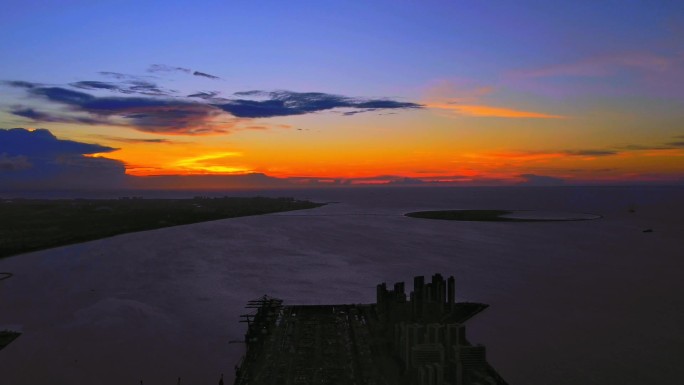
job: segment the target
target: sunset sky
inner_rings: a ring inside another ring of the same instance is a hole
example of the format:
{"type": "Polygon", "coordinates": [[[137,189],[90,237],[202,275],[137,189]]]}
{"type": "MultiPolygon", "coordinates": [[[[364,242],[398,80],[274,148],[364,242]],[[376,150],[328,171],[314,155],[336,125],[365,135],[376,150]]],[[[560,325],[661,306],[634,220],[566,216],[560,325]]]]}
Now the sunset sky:
{"type": "Polygon", "coordinates": [[[439,182],[458,185],[684,183],[684,4],[680,1],[250,1],[53,1],[4,1],[0,19],[0,189],[123,187],[176,188],[220,188],[439,182]]]}

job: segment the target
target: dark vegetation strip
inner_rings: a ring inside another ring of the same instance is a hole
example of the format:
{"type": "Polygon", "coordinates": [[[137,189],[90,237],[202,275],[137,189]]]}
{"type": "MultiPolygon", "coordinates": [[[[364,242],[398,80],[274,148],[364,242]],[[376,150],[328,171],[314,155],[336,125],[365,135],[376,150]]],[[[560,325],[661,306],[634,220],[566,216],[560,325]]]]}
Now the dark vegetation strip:
{"type": "Polygon", "coordinates": [[[20,335],[21,333],[13,331],[5,330],[0,330],[0,351],[20,335]]]}
{"type": "Polygon", "coordinates": [[[511,211],[501,210],[442,210],[440,211],[424,211],[407,213],[406,216],[416,218],[463,221],[527,221],[519,219],[501,217],[502,215],[511,214],[511,211]]]}
{"type": "MultiPolygon", "coordinates": [[[[533,219],[511,218],[501,217],[505,215],[513,213],[512,211],[502,210],[441,210],[439,211],[424,211],[407,213],[406,216],[415,218],[462,221],[486,221],[509,222],[540,222],[563,221],[569,221],[565,219],[533,219]]],[[[582,219],[570,219],[573,220],[584,220],[582,219]]]]}
{"type": "Polygon", "coordinates": [[[200,222],[229,218],[319,207],[324,204],[297,200],[290,198],[241,197],[203,198],[189,199],[157,199],[125,198],[110,200],[77,199],[73,200],[33,200],[29,199],[7,200],[0,200],[0,258],[32,251],[108,237],[120,234],[200,222]]]}

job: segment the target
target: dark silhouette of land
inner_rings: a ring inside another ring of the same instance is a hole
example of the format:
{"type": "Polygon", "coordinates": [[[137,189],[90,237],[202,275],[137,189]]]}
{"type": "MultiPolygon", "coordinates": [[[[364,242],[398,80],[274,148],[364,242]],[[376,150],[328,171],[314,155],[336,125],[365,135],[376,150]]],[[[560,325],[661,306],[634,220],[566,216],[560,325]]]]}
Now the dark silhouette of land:
{"type": "Polygon", "coordinates": [[[439,211],[429,211],[411,212],[404,215],[415,218],[447,220],[470,221],[527,221],[525,220],[501,217],[504,215],[513,213],[512,211],[500,210],[443,210],[439,211]]]}
{"type": "Polygon", "coordinates": [[[500,210],[440,210],[436,211],[427,211],[411,212],[404,215],[415,218],[444,220],[467,221],[486,221],[509,222],[540,222],[575,221],[595,219],[596,218],[525,218],[505,217],[505,215],[515,214],[518,211],[500,210]]]}
{"type": "Polygon", "coordinates": [[[209,198],[200,197],[192,199],[155,199],[127,198],[100,200],[92,199],[57,200],[40,200],[28,199],[0,200],[0,258],[41,249],[98,239],[120,234],[220,219],[319,207],[324,204],[298,200],[291,198],[237,197],[209,198]]]}
{"type": "Polygon", "coordinates": [[[484,346],[471,344],[465,337],[465,322],[489,306],[479,303],[455,302],[455,284],[453,276],[445,281],[440,274],[434,274],[431,283],[425,283],[422,276],[414,278],[414,289],[407,300],[403,282],[396,283],[393,290],[388,290],[385,283],[377,285],[377,302],[373,304],[283,306],[283,301],[266,295],[248,303],[247,308],[256,309],[254,313],[241,316],[249,325],[245,337],[246,353],[236,368],[235,385],[248,384],[310,384],[415,385],[441,384],[448,385],[489,384],[507,384],[486,361],[486,350],[484,346]]]}
{"type": "Polygon", "coordinates": [[[5,330],[0,330],[0,350],[1,350],[18,337],[19,337],[21,333],[15,331],[5,330]]]}

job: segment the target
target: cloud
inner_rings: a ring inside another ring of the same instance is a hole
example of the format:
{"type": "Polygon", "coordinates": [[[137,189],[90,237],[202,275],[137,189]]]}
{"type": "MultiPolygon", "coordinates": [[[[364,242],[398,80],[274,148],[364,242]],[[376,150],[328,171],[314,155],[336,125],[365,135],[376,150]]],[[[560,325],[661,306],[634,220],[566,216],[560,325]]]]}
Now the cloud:
{"type": "Polygon", "coordinates": [[[198,98],[208,100],[214,99],[216,96],[220,94],[220,92],[216,91],[202,91],[204,92],[199,92],[188,95],[187,96],[187,97],[198,98]]]}
{"type": "Polygon", "coordinates": [[[81,189],[120,188],[125,186],[126,182],[125,168],[122,162],[101,157],[98,154],[114,151],[114,148],[101,145],[58,139],[49,130],[39,129],[31,131],[21,128],[0,129],[0,188],[5,190],[26,189],[81,189]]]}
{"type": "Polygon", "coordinates": [[[578,96],[589,93],[593,95],[599,94],[619,97],[628,94],[659,99],[670,98],[680,99],[684,96],[681,79],[684,79],[684,55],[675,51],[666,52],[660,47],[659,51],[623,52],[611,53],[586,57],[573,61],[558,62],[551,65],[509,72],[505,77],[510,85],[515,84],[525,90],[563,99],[572,94],[578,96]],[[578,78],[588,80],[578,82],[578,78]]]}
{"type": "Polygon", "coordinates": [[[615,73],[621,69],[630,69],[653,72],[662,72],[672,67],[675,63],[672,59],[667,57],[650,53],[621,53],[623,54],[600,55],[569,63],[554,65],[530,70],[516,71],[512,75],[525,78],[538,78],[564,76],[587,77],[607,76],[615,73]]]}
{"type": "Polygon", "coordinates": [[[501,152],[479,153],[463,154],[464,158],[476,159],[477,161],[500,162],[505,162],[510,164],[533,163],[543,163],[555,160],[571,157],[581,157],[588,159],[599,157],[619,155],[621,151],[597,149],[583,149],[579,150],[536,151],[515,151],[501,152]]]}
{"type": "Polygon", "coordinates": [[[602,149],[557,150],[555,151],[517,151],[501,152],[481,153],[463,154],[463,158],[469,158],[476,159],[480,161],[487,161],[504,162],[517,165],[524,163],[543,163],[555,160],[560,160],[570,157],[578,157],[588,161],[598,157],[606,157],[626,155],[632,152],[637,152],[641,156],[662,156],[665,154],[672,156],[679,154],[684,146],[684,142],[671,142],[664,145],[633,145],[617,146],[612,148],[602,149]]]}
{"type": "Polygon", "coordinates": [[[256,90],[238,92],[234,95],[243,96],[260,96],[264,100],[242,99],[235,99],[219,104],[214,105],[234,116],[242,118],[266,118],[280,116],[300,115],[338,108],[371,109],[404,109],[423,108],[420,104],[383,99],[366,99],[352,98],[338,95],[314,92],[303,93],[288,91],[276,91],[270,92],[256,90]]]}
{"type": "Polygon", "coordinates": [[[462,104],[450,103],[427,103],[425,106],[429,108],[447,110],[460,115],[476,117],[487,117],[510,118],[530,118],[553,119],[563,119],[567,117],[563,116],[536,112],[518,110],[510,108],[500,107],[496,107],[485,105],[462,104]]]}
{"type": "Polygon", "coordinates": [[[59,87],[33,87],[28,90],[29,95],[43,97],[51,101],[72,105],[75,105],[88,103],[98,98],[92,96],[92,95],[59,87]]]}
{"type": "Polygon", "coordinates": [[[684,147],[684,142],[680,141],[669,142],[664,144],[658,145],[651,145],[631,144],[618,147],[617,148],[628,151],[653,151],[670,150],[677,149],[680,147],[684,147]]]}
{"type": "Polygon", "coordinates": [[[159,133],[180,134],[207,134],[219,132],[225,132],[225,128],[217,128],[207,124],[211,119],[222,112],[210,105],[183,100],[136,97],[97,97],[83,92],[71,90],[59,87],[32,87],[27,90],[30,95],[43,98],[53,102],[68,106],[71,111],[90,113],[99,119],[118,117],[140,131],[159,133]]]}
{"type": "Polygon", "coordinates": [[[235,165],[226,165],[224,161],[218,161],[228,158],[240,157],[243,154],[239,152],[222,152],[218,153],[206,154],[199,156],[178,160],[174,165],[175,167],[197,173],[245,174],[245,173],[253,171],[246,167],[235,165]]]}
{"type": "Polygon", "coordinates": [[[523,179],[523,182],[519,183],[519,185],[530,186],[557,186],[565,184],[564,180],[560,178],[542,175],[530,174],[522,174],[518,176],[523,179]]]}
{"type": "MultiPolygon", "coordinates": [[[[237,92],[230,98],[217,97],[219,91],[204,91],[190,94],[186,97],[174,97],[175,91],[165,89],[152,82],[140,80],[129,80],[118,82],[88,80],[70,83],[68,87],[18,81],[3,82],[8,86],[22,89],[31,97],[45,100],[62,106],[64,110],[56,112],[44,112],[31,107],[15,106],[9,113],[40,122],[53,122],[97,125],[101,124],[127,126],[145,132],[186,135],[204,135],[226,133],[238,129],[237,125],[248,119],[300,115],[336,109],[345,109],[344,114],[349,115],[372,111],[423,108],[421,104],[385,99],[356,98],[318,92],[262,91],[258,90],[237,92]],[[218,121],[217,117],[224,114],[229,114],[237,119],[218,121]],[[134,96],[112,95],[101,96],[100,91],[112,92],[134,96]]],[[[185,71],[180,67],[166,67],[157,65],[151,67],[151,71],[185,71]]],[[[114,72],[116,78],[124,76],[114,72]]]]}
{"type": "Polygon", "coordinates": [[[362,110],[358,110],[343,112],[343,115],[347,116],[351,116],[362,113],[374,111],[377,109],[364,109],[362,110]]]}
{"type": "Polygon", "coordinates": [[[171,141],[167,139],[159,138],[129,138],[117,137],[105,135],[91,135],[91,136],[103,139],[110,141],[125,143],[177,143],[171,141]]]}
{"type": "Polygon", "coordinates": [[[258,90],[251,90],[249,91],[239,91],[234,93],[233,95],[240,96],[268,96],[270,92],[258,90]]]}
{"type": "Polygon", "coordinates": [[[113,124],[105,119],[100,119],[88,117],[72,116],[66,116],[43,112],[30,108],[20,107],[16,107],[9,111],[11,114],[29,119],[38,122],[70,123],[92,125],[113,124]]]}
{"type": "Polygon", "coordinates": [[[481,100],[495,91],[495,87],[478,85],[471,81],[462,79],[458,79],[453,81],[445,80],[438,81],[426,88],[425,93],[425,107],[445,111],[455,115],[475,117],[485,117],[508,118],[562,119],[567,117],[564,116],[539,112],[519,110],[514,108],[507,107],[493,106],[481,100]]]}
{"type": "Polygon", "coordinates": [[[205,77],[211,79],[221,79],[217,76],[198,71],[194,71],[193,74],[195,76],[205,77]]]}
{"type": "Polygon", "coordinates": [[[192,72],[191,70],[187,68],[181,67],[170,66],[162,64],[152,64],[147,70],[147,72],[153,73],[160,72],[179,72],[188,73],[188,74],[192,72]]]}
{"type": "Polygon", "coordinates": [[[608,156],[620,154],[619,153],[618,151],[608,150],[574,150],[572,151],[566,151],[564,152],[568,155],[585,156],[608,156]]]}
{"type": "Polygon", "coordinates": [[[120,87],[116,84],[110,82],[92,81],[81,81],[69,84],[73,87],[85,89],[103,89],[113,91],[120,91],[120,87]]]}
{"type": "Polygon", "coordinates": [[[196,76],[203,77],[211,79],[220,79],[220,77],[203,72],[199,71],[194,71],[188,68],[182,67],[172,66],[161,64],[154,64],[147,68],[147,72],[153,73],[164,72],[180,72],[196,76]]]}
{"type": "Polygon", "coordinates": [[[111,113],[116,114],[129,121],[131,125],[144,132],[172,134],[195,135],[204,135],[229,132],[226,125],[214,125],[210,121],[222,112],[208,105],[198,104],[161,101],[147,104],[141,103],[137,105],[126,99],[126,101],[115,101],[109,106],[111,113]]]}
{"type": "Polygon", "coordinates": [[[481,176],[459,175],[437,175],[416,177],[412,177],[397,175],[377,175],[377,176],[345,178],[330,178],[310,176],[306,177],[290,177],[283,179],[298,187],[314,187],[355,186],[386,186],[390,187],[411,186],[492,186],[511,185],[511,180],[490,178],[481,176]]]}
{"type": "Polygon", "coordinates": [[[24,81],[4,81],[3,83],[16,88],[22,88],[29,89],[34,88],[41,85],[41,84],[24,81]]]}
{"type": "Polygon", "coordinates": [[[140,80],[134,80],[118,84],[117,83],[97,81],[81,81],[69,84],[70,86],[81,89],[94,90],[104,90],[126,94],[139,94],[153,96],[164,96],[171,95],[175,92],[171,90],[166,90],[154,83],[140,80]]]}
{"type": "Polygon", "coordinates": [[[100,71],[97,73],[103,76],[110,77],[117,79],[134,78],[136,76],[124,74],[116,72],[106,71],[100,71]]]}

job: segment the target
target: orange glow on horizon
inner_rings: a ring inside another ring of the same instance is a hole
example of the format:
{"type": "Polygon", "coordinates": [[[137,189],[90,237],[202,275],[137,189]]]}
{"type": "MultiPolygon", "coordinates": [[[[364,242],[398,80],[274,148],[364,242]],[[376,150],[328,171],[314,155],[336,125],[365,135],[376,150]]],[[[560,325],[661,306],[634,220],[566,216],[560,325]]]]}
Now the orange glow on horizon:
{"type": "MultiPolygon", "coordinates": [[[[288,179],[292,185],[348,185],[435,183],[472,184],[514,184],[526,179],[520,175],[528,174],[558,178],[569,181],[599,181],[640,180],[639,175],[662,175],[668,179],[684,173],[684,165],[679,162],[684,154],[684,149],[666,147],[655,142],[650,145],[609,147],[611,141],[595,142],[586,147],[570,138],[551,138],[555,126],[572,127],[572,121],[559,116],[540,114],[554,119],[537,119],[527,122],[516,119],[503,121],[451,119],[443,115],[430,118],[426,110],[406,118],[369,116],[367,121],[353,116],[346,121],[327,116],[328,120],[315,120],[305,117],[294,117],[286,121],[293,129],[244,130],[225,136],[166,136],[134,133],[129,141],[108,141],[103,136],[96,141],[119,150],[89,155],[123,161],[127,175],[140,177],[170,175],[184,176],[197,175],[231,176],[256,173],[283,180],[288,179]],[[380,125],[380,119],[389,121],[388,126],[380,125]]],[[[538,113],[474,105],[467,105],[484,108],[483,113],[520,117],[538,113]]],[[[451,109],[459,105],[447,104],[451,109]]]]}

